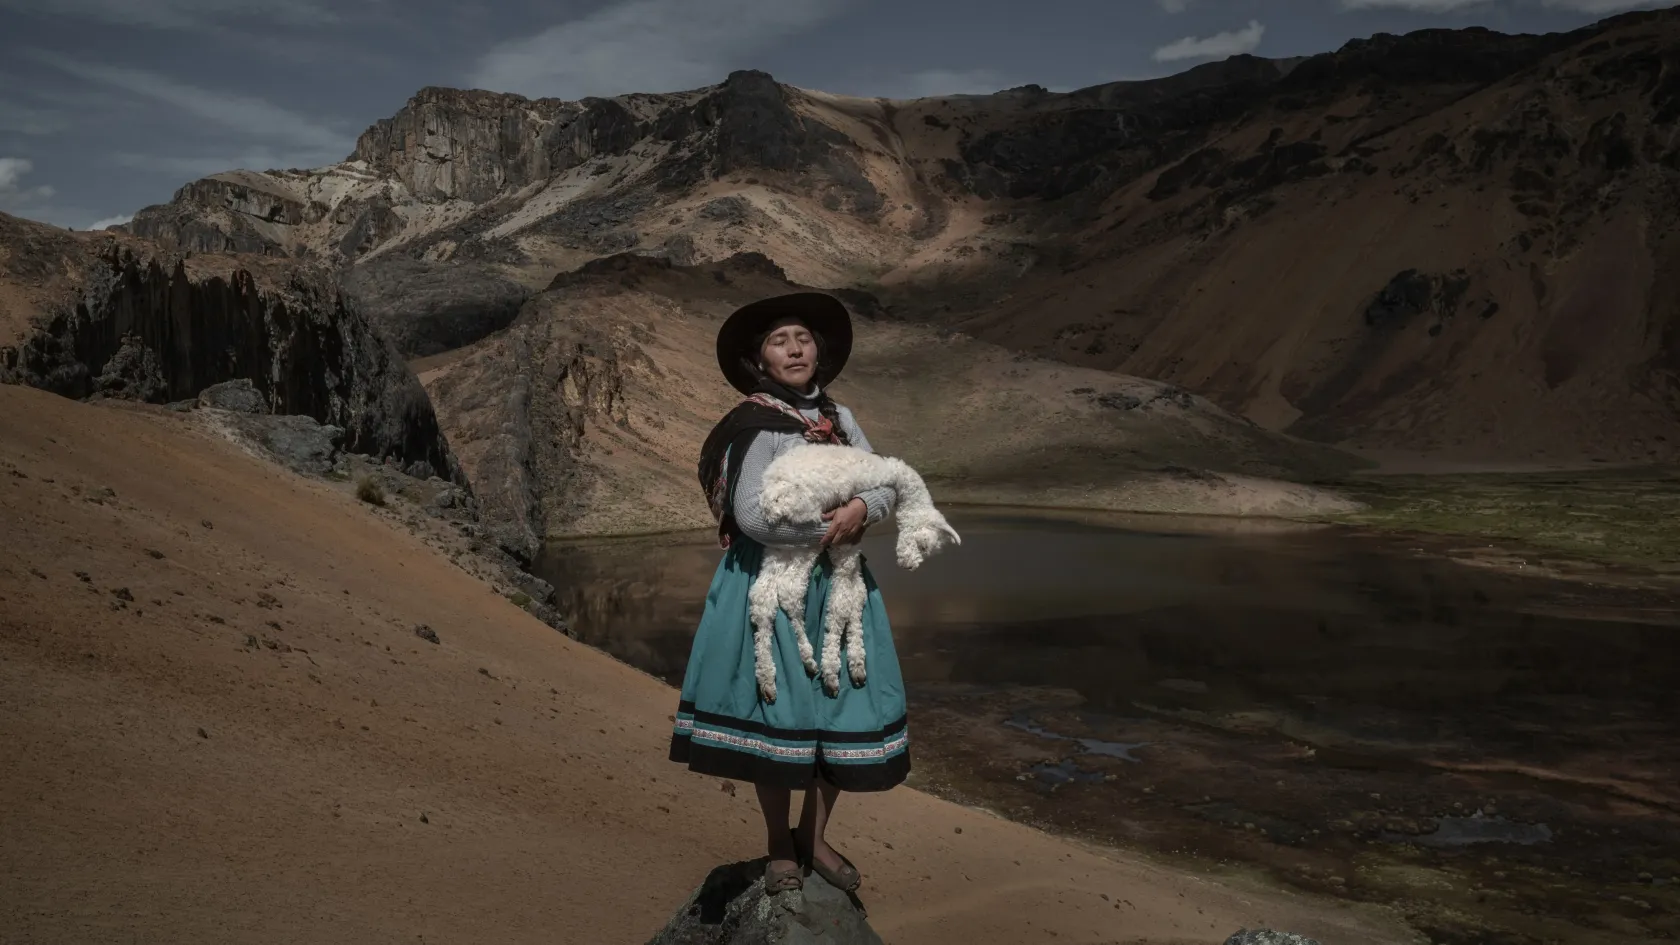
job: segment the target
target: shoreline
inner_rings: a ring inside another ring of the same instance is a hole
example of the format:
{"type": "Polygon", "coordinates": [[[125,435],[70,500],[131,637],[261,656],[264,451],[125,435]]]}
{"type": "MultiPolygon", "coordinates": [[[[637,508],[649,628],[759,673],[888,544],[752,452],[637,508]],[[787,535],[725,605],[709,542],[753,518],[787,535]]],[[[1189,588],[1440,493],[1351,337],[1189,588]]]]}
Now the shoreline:
{"type": "MultiPolygon", "coordinates": [[[[1176,511],[1013,501],[947,501],[939,504],[943,510],[1001,516],[1017,515],[1065,521],[1136,532],[1212,535],[1297,533],[1318,530],[1337,530],[1370,538],[1422,545],[1427,553],[1471,567],[1484,567],[1508,573],[1571,581],[1601,582],[1653,590],[1670,590],[1680,583],[1680,534],[1673,540],[1674,557],[1640,557],[1623,554],[1588,554],[1584,548],[1555,540],[1550,546],[1502,528],[1458,528],[1419,521],[1413,509],[1437,498],[1426,495],[1402,498],[1398,508],[1384,509],[1366,505],[1361,511],[1331,514],[1284,515],[1201,510],[1176,511]]],[[[710,538],[710,525],[689,528],[548,534],[543,541],[543,548],[604,544],[632,544],[639,541],[681,543],[710,538]]],[[[1442,474],[1419,478],[1443,486],[1438,495],[1450,497],[1468,474],[1442,474]]],[[[1672,499],[1680,512],[1680,482],[1659,469],[1642,481],[1673,482],[1672,499]]],[[[1536,492],[1557,486],[1554,481],[1518,484],[1520,488],[1536,492]]],[[[1589,486],[1605,478],[1612,483],[1629,481],[1624,477],[1608,473],[1585,481],[1589,486]]],[[[1487,481],[1509,484],[1509,474],[1474,474],[1472,478],[1498,477],[1487,481]]],[[[1344,483],[1313,483],[1318,488],[1335,489],[1344,483]]],[[[1523,478],[1556,475],[1549,473],[1524,473],[1523,478]]],[[[1397,482],[1414,474],[1397,474],[1391,478],[1397,482]]],[[[1343,494],[1358,495],[1357,488],[1343,494]]]]}

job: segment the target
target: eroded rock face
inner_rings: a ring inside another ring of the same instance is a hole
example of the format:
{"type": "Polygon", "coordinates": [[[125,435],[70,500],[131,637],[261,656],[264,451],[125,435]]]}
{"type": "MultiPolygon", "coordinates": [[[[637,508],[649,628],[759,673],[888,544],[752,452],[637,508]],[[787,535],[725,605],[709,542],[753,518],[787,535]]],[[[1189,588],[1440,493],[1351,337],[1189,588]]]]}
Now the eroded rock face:
{"type": "MultiPolygon", "coordinates": [[[[408,464],[422,462],[457,482],[465,482],[422,386],[390,344],[378,335],[325,271],[298,264],[228,257],[181,257],[157,253],[144,243],[106,236],[68,244],[72,252],[49,261],[80,287],[52,297],[19,344],[0,349],[0,381],[30,385],[69,397],[118,396],[160,404],[194,398],[210,386],[243,378],[271,413],[303,415],[342,429],[344,449],[408,464]]],[[[0,216],[0,245],[27,247],[30,223],[0,216]]],[[[14,258],[7,263],[15,272],[21,262],[14,258]]]]}
{"type": "Polygon", "coordinates": [[[598,325],[547,318],[533,318],[514,326],[489,343],[477,346],[431,388],[446,421],[464,448],[463,457],[471,471],[485,536],[526,565],[533,561],[544,536],[544,521],[548,513],[586,500],[576,480],[578,456],[587,425],[623,422],[621,347],[598,325]]]}
{"type": "Polygon", "coordinates": [[[415,199],[432,202],[455,198],[477,203],[545,178],[551,173],[551,134],[571,123],[585,110],[577,104],[551,99],[532,100],[512,94],[430,87],[420,90],[395,116],[377,122],[359,137],[352,158],[395,177],[415,199]]]}

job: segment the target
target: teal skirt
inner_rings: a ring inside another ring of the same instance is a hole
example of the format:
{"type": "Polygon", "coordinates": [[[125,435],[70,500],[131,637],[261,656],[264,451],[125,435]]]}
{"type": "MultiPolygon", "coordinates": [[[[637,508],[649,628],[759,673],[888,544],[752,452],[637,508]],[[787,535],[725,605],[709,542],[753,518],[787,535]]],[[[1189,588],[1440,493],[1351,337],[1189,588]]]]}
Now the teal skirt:
{"type": "MultiPolygon", "coordinates": [[[[670,748],[670,758],[701,774],[799,790],[820,777],[846,792],[884,791],[904,782],[910,768],[905,690],[882,598],[866,563],[861,568],[868,594],[862,620],[867,682],[856,685],[842,668],[839,693],[832,694],[802,664],[794,631],[785,614],[778,610],[771,650],[777,673],[776,700],[768,704],[760,697],[755,670],[754,630],[749,613],[748,593],[765,554],[762,544],[738,536],[723,557],[712,580],[687,666],[670,748]]],[[[830,583],[830,563],[825,553],[813,569],[806,600],[805,622],[813,653],[822,653],[823,615],[830,583]]]]}

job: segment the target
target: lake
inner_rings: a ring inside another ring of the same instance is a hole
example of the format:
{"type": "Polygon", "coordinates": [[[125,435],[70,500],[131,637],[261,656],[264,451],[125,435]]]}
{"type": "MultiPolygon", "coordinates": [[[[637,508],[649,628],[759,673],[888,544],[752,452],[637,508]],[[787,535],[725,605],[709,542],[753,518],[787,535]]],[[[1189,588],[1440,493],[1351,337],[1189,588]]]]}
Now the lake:
{"type": "MultiPolygon", "coordinates": [[[[1467,565],[1409,541],[1332,529],[1150,517],[960,510],[950,515],[964,542],[909,573],[894,564],[890,523],[865,539],[865,552],[886,601],[910,696],[914,787],[1052,830],[1109,843],[1207,871],[1253,871],[1307,890],[1393,904],[1437,942],[1664,941],[1680,937],[1680,608],[1672,592],[1564,581],[1467,565]]],[[[708,533],[552,544],[536,567],[556,587],[576,637],[677,686],[692,635],[719,553],[708,533]]]]}

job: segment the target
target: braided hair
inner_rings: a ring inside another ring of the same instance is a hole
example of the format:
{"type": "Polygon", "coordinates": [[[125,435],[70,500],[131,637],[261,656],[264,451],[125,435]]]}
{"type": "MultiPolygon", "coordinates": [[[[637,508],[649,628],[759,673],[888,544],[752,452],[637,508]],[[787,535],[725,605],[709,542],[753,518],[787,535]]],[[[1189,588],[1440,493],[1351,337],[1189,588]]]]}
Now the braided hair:
{"type": "MultiPolygon", "coordinates": [[[[759,356],[763,349],[764,342],[775,329],[774,321],[771,326],[756,335],[751,350],[742,353],[742,359],[761,385],[770,384],[781,387],[760,365],[759,356]]],[[[818,395],[814,400],[818,413],[830,423],[836,436],[842,444],[850,445],[849,437],[842,426],[839,414],[839,406],[823,387],[819,387],[818,395]]],[[[816,364],[820,364],[827,350],[827,342],[821,333],[800,322],[810,334],[817,350],[816,364]]]]}

